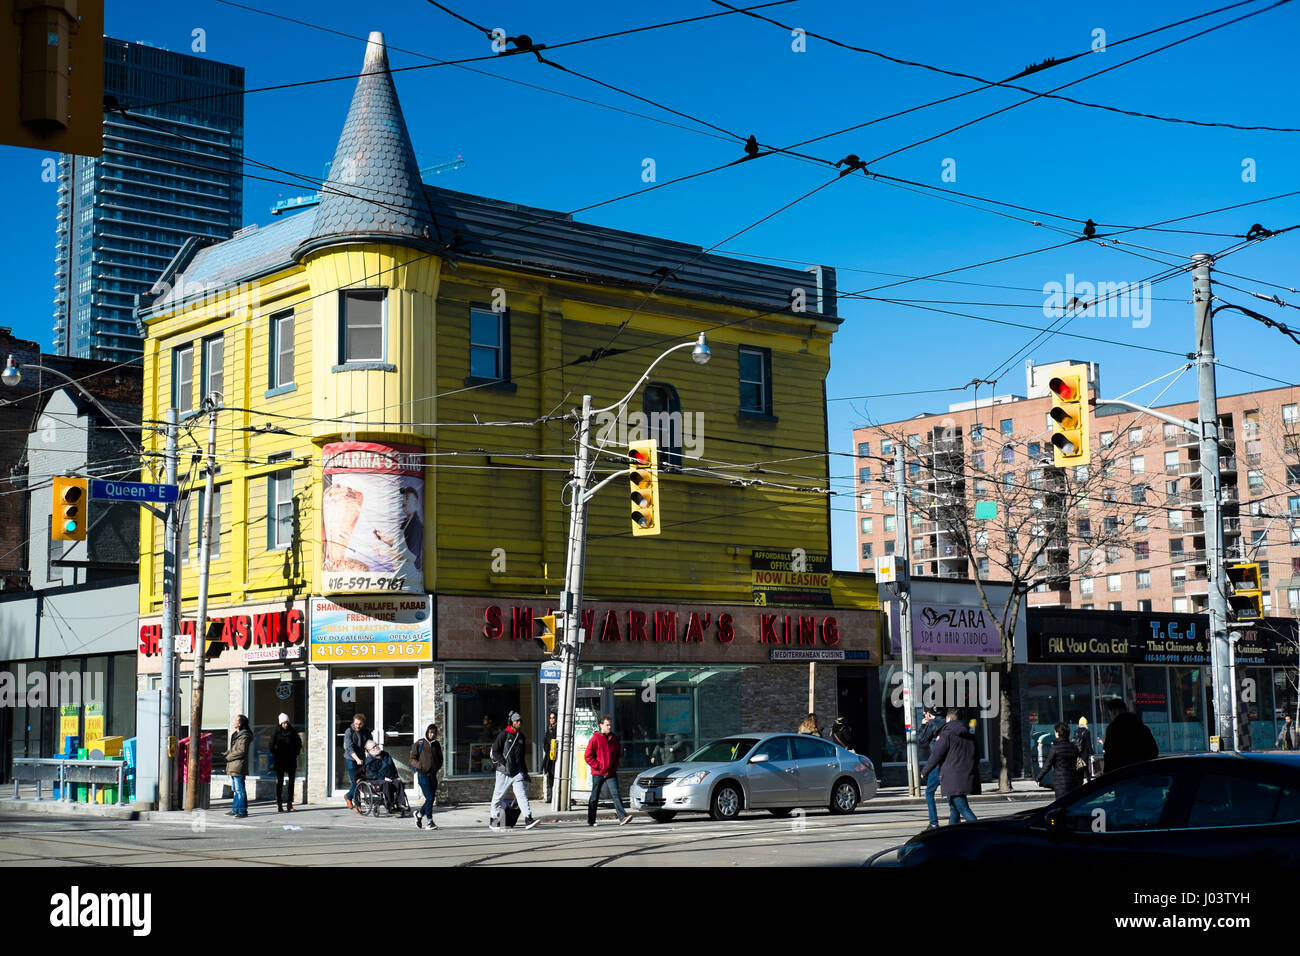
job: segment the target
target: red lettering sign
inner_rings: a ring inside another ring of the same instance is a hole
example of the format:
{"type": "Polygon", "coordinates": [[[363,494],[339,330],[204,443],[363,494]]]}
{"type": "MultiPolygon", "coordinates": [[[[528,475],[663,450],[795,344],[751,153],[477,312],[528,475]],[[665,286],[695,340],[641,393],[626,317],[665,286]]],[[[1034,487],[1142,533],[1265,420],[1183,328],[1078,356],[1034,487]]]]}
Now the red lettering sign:
{"type": "Polygon", "coordinates": [[[733,641],[735,635],[732,615],[725,613],[718,615],[717,628],[717,640],[721,643],[729,643],[733,641]]]}
{"type": "Polygon", "coordinates": [[[759,632],[758,643],[776,643],[777,639],[774,626],[777,615],[759,614],[759,632]]]}
{"type": "Polygon", "coordinates": [[[497,606],[489,606],[485,609],[484,618],[485,624],[483,630],[484,636],[492,640],[500,639],[505,631],[502,622],[502,609],[497,606]]]}
{"type": "Polygon", "coordinates": [[[647,616],[644,612],[637,610],[631,610],[628,614],[628,641],[644,641],[648,640],[646,628],[647,616]]]}
{"type": "Polygon", "coordinates": [[[677,616],[675,611],[655,611],[654,620],[655,642],[676,642],[677,616]]]}
{"type": "Polygon", "coordinates": [[[830,645],[838,644],[840,638],[837,619],[833,617],[828,617],[824,619],[822,627],[822,639],[825,644],[830,645]]]}
{"type": "Polygon", "coordinates": [[[512,610],[512,624],[511,635],[513,640],[527,640],[533,638],[533,616],[531,607],[521,608],[515,606],[512,610]]]}
{"type": "Polygon", "coordinates": [[[799,640],[799,644],[804,645],[811,645],[816,643],[816,618],[811,616],[808,617],[800,616],[798,620],[799,640]]]}

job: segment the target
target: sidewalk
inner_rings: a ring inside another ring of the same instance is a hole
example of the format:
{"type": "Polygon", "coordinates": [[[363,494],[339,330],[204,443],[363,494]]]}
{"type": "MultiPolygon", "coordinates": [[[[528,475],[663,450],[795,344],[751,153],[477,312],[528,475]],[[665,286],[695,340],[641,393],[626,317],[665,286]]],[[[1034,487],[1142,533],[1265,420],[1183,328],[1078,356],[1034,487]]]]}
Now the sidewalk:
{"type": "MultiPolygon", "coordinates": [[[[109,819],[127,821],[167,822],[191,826],[196,818],[195,814],[182,811],[161,811],[145,809],[129,804],[124,806],[35,800],[35,787],[23,787],[20,791],[24,799],[12,799],[12,785],[7,785],[0,801],[0,813],[22,816],[46,816],[64,819],[109,819]]],[[[340,798],[327,803],[298,805],[292,813],[279,813],[268,802],[254,801],[249,804],[249,818],[243,824],[254,826],[296,826],[325,827],[363,821],[415,828],[412,820],[381,816],[373,820],[347,809],[340,798]]],[[[1034,800],[1048,802],[1054,798],[1053,792],[1027,780],[1015,780],[1010,794],[996,793],[996,784],[985,784],[983,794],[970,797],[971,805],[990,813],[1000,808],[1006,813],[1014,812],[1018,803],[1034,800]]],[[[439,828],[462,829],[487,827],[489,804],[485,803],[437,806],[434,810],[434,819],[439,828]]],[[[925,812],[924,797],[908,797],[905,787],[881,787],[875,798],[860,805],[859,812],[883,809],[915,808],[922,818],[925,812]]],[[[558,813],[539,801],[534,804],[534,816],[541,822],[585,822],[586,804],[558,813]]],[[[213,800],[204,817],[212,823],[231,822],[226,815],[230,807],[230,799],[213,800]]],[[[612,813],[603,802],[598,824],[614,821],[612,813]]],[[[941,814],[946,812],[946,803],[939,794],[938,803],[941,814]]]]}

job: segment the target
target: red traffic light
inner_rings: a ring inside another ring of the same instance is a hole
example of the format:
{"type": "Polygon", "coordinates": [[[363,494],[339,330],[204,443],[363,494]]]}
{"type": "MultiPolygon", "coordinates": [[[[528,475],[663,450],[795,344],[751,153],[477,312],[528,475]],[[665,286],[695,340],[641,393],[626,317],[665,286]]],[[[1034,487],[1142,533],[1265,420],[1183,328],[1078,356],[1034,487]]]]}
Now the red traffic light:
{"type": "Polygon", "coordinates": [[[1078,399],[1079,393],[1076,377],[1053,377],[1049,382],[1049,387],[1051,391],[1064,401],[1074,401],[1078,399]]]}

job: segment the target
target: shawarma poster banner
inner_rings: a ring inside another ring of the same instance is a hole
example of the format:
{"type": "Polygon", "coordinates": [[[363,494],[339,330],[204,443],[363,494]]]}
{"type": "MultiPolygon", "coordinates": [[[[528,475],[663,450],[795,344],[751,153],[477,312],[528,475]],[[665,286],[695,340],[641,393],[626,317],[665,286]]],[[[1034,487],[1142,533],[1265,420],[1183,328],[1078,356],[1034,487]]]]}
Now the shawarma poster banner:
{"type": "Polygon", "coordinates": [[[424,486],[420,446],[338,441],[324,446],[322,506],[323,593],[423,593],[424,507],[424,486]]]}

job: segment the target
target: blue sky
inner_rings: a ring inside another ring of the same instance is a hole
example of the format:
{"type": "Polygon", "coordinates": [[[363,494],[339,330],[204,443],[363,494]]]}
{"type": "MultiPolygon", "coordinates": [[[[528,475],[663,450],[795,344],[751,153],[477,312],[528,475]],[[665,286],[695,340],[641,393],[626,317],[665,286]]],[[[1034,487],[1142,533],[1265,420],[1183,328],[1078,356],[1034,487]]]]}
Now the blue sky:
{"type": "MultiPolygon", "coordinates": [[[[982,286],[922,280],[873,294],[980,304],[931,306],[969,314],[956,317],[896,304],[845,299],[828,382],[833,450],[850,451],[852,426],[945,408],[973,392],[858,399],[909,390],[951,388],[1004,371],[996,391],[1024,393],[1023,361],[1071,357],[1101,362],[1105,393],[1116,396],[1177,367],[1179,358],[1134,348],[1191,349],[1190,277],[1182,274],[1152,287],[1149,325],[1119,317],[1079,316],[1066,329],[1106,343],[1054,336],[1013,358],[1035,333],[976,321],[974,315],[1043,328],[1047,283],[1139,281],[1196,252],[1226,249],[1234,238],[1140,230],[1123,234],[1124,247],[1083,242],[943,277],[982,286]]],[[[1041,99],[873,164],[873,171],[1078,219],[1139,226],[1300,189],[1300,134],[1233,130],[1156,121],[1041,99]]],[[[518,55],[493,62],[399,72],[398,92],[422,165],[463,156],[466,167],[434,178],[441,186],[566,211],[641,188],[642,160],[653,157],[659,182],[715,166],[742,155],[730,138],[518,55]],[[498,79],[523,81],[663,120],[646,119],[498,79]]],[[[787,145],[971,88],[977,84],[835,48],[813,37],[796,53],[789,32],[739,15],[553,51],[555,61],[764,143],[787,145]]],[[[1215,3],[910,3],[886,5],[800,0],[762,11],[776,20],[890,54],[996,80],[1033,63],[1089,50],[1102,29],[1109,48],[1017,81],[1043,91],[1270,3],[1264,0],[1117,47],[1122,38],[1214,8],[1215,3]]],[[[838,266],[841,293],[897,281],[881,273],[920,276],[1064,242],[1059,232],[857,176],[841,180],[718,250],[838,266]]],[[[1143,113],[1246,125],[1299,126],[1293,61],[1300,3],[1291,3],[1071,87],[1062,94],[1143,113]]],[[[108,35],[190,52],[196,28],[203,31],[207,57],[245,66],[248,89],[358,71],[364,43],[207,0],[186,4],[113,2],[106,13],[108,35]]],[[[586,221],[711,246],[831,178],[824,169],[783,156],[773,156],[581,214],[586,221]]],[[[5,326],[51,346],[55,185],[41,182],[41,153],[0,146],[0,181],[7,183],[8,227],[0,238],[14,280],[5,326]]],[[[376,5],[270,0],[267,9],[358,37],[383,30],[394,67],[490,54],[486,38],[427,3],[405,0],[376,5]]],[[[318,175],[333,151],[355,82],[345,81],[247,95],[246,156],[303,174],[318,175]]],[[[706,0],[663,0],[654,4],[462,2],[446,4],[485,25],[551,43],[721,10],[706,0]]],[[[814,155],[876,157],[1025,98],[1023,93],[993,88],[811,145],[814,155]]],[[[1216,319],[1220,361],[1257,374],[1218,370],[1221,394],[1299,381],[1297,345],[1235,312],[1216,319]]],[[[1262,283],[1300,287],[1299,229],[1223,258],[1224,282],[1300,304],[1298,296],[1262,283]]],[[[1242,235],[1255,222],[1275,230],[1300,223],[1300,196],[1174,224],[1178,228],[1242,235]]],[[[844,495],[833,500],[836,568],[855,567],[850,459],[831,462],[844,495]]],[[[247,180],[244,222],[267,223],[273,202],[309,189],[247,180]]],[[[1300,314],[1221,287],[1218,294],[1297,326],[1300,314]]],[[[1163,399],[1192,399],[1195,379],[1188,374],[1163,399]]],[[[1076,223],[1005,209],[1021,217],[1075,230],[1076,223]]]]}

